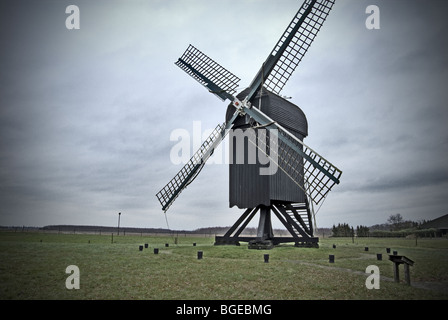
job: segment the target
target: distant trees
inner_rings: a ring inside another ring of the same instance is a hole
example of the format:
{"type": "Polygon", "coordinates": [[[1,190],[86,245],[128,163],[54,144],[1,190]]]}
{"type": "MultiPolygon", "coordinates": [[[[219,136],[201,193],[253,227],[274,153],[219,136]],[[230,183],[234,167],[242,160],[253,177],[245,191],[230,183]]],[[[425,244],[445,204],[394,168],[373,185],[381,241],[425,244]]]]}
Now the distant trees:
{"type": "Polygon", "coordinates": [[[333,225],[332,232],[333,237],[349,237],[353,236],[354,232],[353,227],[351,227],[346,223],[340,224],[339,222],[338,226],[333,225]]]}
{"type": "Polygon", "coordinates": [[[414,221],[404,220],[400,213],[396,213],[398,214],[390,215],[389,217],[387,221],[387,222],[390,226],[390,231],[399,231],[399,230],[415,228],[419,226],[419,223],[414,221]]]}
{"type": "Polygon", "coordinates": [[[360,225],[362,226],[357,226],[356,231],[356,235],[359,237],[367,237],[371,234],[368,232],[370,232],[369,228],[366,226],[364,226],[360,225]]]}
{"type": "Polygon", "coordinates": [[[417,222],[408,220],[404,220],[401,214],[397,213],[389,216],[386,223],[369,227],[361,225],[356,226],[356,230],[346,223],[339,223],[337,226],[333,224],[332,233],[332,237],[351,237],[355,235],[358,237],[405,237],[409,235],[417,235],[422,237],[434,234],[434,229],[429,229],[421,230],[420,226],[425,222],[424,220],[417,222]]]}
{"type": "Polygon", "coordinates": [[[391,231],[395,231],[399,230],[400,226],[401,222],[402,224],[403,219],[400,213],[398,213],[394,215],[390,215],[387,221],[391,226],[391,231]]]}
{"type": "Polygon", "coordinates": [[[349,226],[346,222],[342,224],[338,224],[337,226],[333,225],[332,232],[332,236],[335,237],[351,237],[355,235],[359,237],[368,237],[369,235],[369,228],[366,226],[357,226],[356,229],[356,234],[354,228],[349,226]]]}

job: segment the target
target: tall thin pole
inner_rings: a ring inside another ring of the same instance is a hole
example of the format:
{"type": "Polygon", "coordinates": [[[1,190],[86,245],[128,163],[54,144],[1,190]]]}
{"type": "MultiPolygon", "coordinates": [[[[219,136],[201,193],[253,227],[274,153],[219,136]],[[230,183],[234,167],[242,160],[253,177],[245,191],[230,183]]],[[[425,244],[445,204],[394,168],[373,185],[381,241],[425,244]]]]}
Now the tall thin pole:
{"type": "Polygon", "coordinates": [[[120,221],[121,212],[119,212],[118,215],[119,215],[118,218],[118,235],[119,235],[120,221]]]}

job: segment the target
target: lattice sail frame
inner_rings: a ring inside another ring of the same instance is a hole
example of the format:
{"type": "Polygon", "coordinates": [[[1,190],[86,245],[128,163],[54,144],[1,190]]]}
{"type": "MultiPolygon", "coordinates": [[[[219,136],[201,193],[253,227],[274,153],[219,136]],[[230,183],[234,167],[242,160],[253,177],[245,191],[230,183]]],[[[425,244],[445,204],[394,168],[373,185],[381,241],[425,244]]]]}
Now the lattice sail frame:
{"type": "Polygon", "coordinates": [[[275,66],[266,79],[265,86],[274,93],[279,94],[307,51],[323,24],[332,8],[335,0],[309,0],[304,2],[294,18],[272,51],[271,55],[275,56],[287,39],[290,41],[275,66]],[[295,26],[299,23],[302,17],[305,17],[298,30],[291,39],[288,39],[295,26]],[[310,13],[305,16],[304,13],[312,5],[310,13]]]}
{"type": "Polygon", "coordinates": [[[168,182],[156,195],[162,206],[162,210],[166,212],[182,191],[194,180],[201,170],[205,163],[211,155],[216,147],[225,137],[228,131],[226,128],[226,122],[217,126],[192,157],[182,168],[173,179],[168,182]]]}
{"type": "Polygon", "coordinates": [[[277,139],[272,139],[266,135],[267,139],[257,139],[252,135],[255,135],[255,130],[251,130],[252,137],[248,140],[253,144],[280,168],[297,186],[301,188],[316,205],[325,197],[335,184],[339,184],[339,178],[343,172],[281,126],[256,108],[250,109],[245,109],[262,127],[266,127],[270,130],[276,130],[277,139]]]}
{"type": "Polygon", "coordinates": [[[179,67],[223,101],[226,99],[232,100],[231,96],[236,93],[236,89],[240,80],[239,78],[203,53],[192,45],[189,46],[181,57],[175,64],[179,67]]]}

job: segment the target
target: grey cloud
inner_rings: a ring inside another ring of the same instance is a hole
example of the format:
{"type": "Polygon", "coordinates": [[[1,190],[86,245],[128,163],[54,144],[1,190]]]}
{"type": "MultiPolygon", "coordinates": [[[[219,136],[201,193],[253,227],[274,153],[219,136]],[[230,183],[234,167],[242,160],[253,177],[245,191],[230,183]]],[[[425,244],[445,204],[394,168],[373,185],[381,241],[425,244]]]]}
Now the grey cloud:
{"type": "MultiPolygon", "coordinates": [[[[0,104],[0,224],[50,224],[57,223],[94,224],[115,223],[115,211],[127,212],[123,224],[165,227],[165,219],[154,194],[172,178],[180,168],[170,163],[169,152],[174,143],[168,140],[171,130],[181,128],[191,131],[193,120],[201,120],[203,130],[214,127],[224,120],[226,104],[219,101],[173,64],[190,42],[243,79],[241,83],[248,84],[278,39],[300,3],[295,0],[285,1],[282,6],[265,0],[255,7],[252,1],[207,2],[196,0],[187,2],[178,0],[170,2],[144,1],[126,4],[116,1],[76,1],[81,11],[81,30],[71,32],[65,29],[65,7],[73,2],[33,1],[3,1],[0,10],[0,39],[9,45],[2,50],[0,82],[1,87],[0,104]],[[245,18],[228,23],[235,11],[245,18]]],[[[447,41],[443,34],[446,28],[446,1],[392,1],[374,0],[381,10],[381,30],[369,31],[364,26],[366,4],[360,1],[338,1],[326,24],[284,90],[307,114],[311,135],[304,141],[344,171],[340,185],[335,188],[319,214],[319,226],[362,218],[354,214],[373,202],[370,193],[383,202],[370,216],[401,206],[414,213],[423,209],[402,195],[409,190],[440,196],[431,206],[431,214],[436,215],[445,207],[440,193],[447,180],[446,162],[448,137],[445,83],[447,79],[447,41]],[[357,200],[347,204],[350,197],[357,200]]],[[[227,166],[206,166],[196,182],[184,191],[169,213],[171,225],[192,229],[213,224],[232,225],[238,210],[228,209],[227,166]]]]}

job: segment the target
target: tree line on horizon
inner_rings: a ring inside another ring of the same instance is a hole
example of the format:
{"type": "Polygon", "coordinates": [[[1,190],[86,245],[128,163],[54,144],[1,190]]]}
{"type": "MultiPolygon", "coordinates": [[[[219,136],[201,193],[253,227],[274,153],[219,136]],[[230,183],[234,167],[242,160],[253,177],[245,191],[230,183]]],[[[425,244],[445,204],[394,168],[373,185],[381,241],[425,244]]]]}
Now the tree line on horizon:
{"type": "Polygon", "coordinates": [[[409,220],[404,220],[401,214],[390,215],[386,223],[376,225],[369,227],[361,225],[355,227],[350,226],[346,223],[338,223],[338,225],[333,225],[332,229],[331,229],[333,237],[367,237],[371,236],[376,237],[387,237],[391,236],[400,237],[405,237],[412,234],[425,237],[430,236],[435,236],[437,230],[432,228],[430,229],[420,229],[420,226],[429,221],[423,220],[417,222],[409,220]]]}

